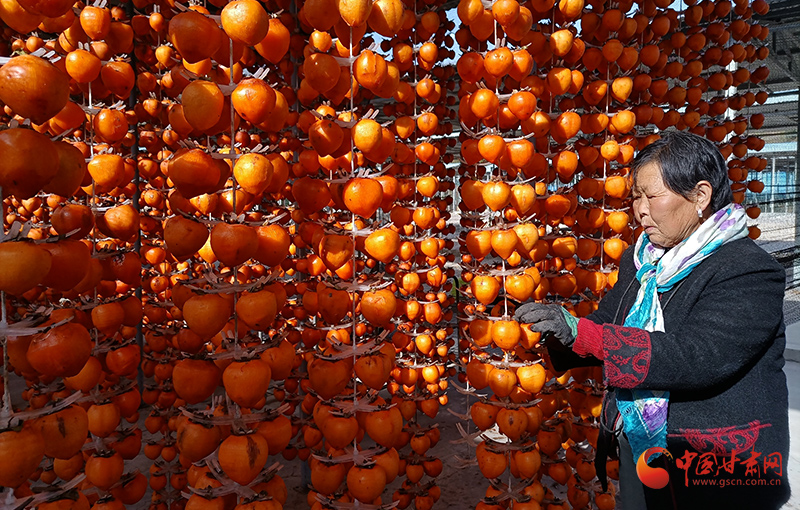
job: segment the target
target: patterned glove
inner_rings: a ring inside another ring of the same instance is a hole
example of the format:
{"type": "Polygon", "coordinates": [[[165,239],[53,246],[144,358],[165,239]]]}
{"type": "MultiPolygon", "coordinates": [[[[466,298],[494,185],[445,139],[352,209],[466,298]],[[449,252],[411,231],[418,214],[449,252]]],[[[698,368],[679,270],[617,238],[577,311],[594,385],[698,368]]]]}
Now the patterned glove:
{"type": "Polygon", "coordinates": [[[530,331],[539,332],[545,334],[550,334],[566,347],[571,348],[577,337],[577,328],[579,319],[571,315],[564,307],[554,304],[529,303],[521,306],[515,311],[514,319],[521,323],[530,323],[530,331]]]}

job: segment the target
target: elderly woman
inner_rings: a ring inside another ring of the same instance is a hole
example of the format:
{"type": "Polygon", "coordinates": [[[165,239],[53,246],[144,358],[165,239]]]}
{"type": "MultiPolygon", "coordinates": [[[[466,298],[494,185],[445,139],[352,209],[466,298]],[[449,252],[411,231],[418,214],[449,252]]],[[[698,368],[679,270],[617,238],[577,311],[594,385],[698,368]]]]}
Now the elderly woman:
{"type": "Polygon", "coordinates": [[[554,366],[558,371],[579,366],[602,365],[606,393],[604,397],[596,467],[604,486],[606,454],[619,446],[620,470],[620,497],[623,510],[662,509],[778,509],[789,497],[787,470],[789,438],[787,386],[783,371],[785,339],[782,307],[785,284],[784,268],[748,238],[744,210],[733,202],[724,157],[710,141],[689,133],[673,132],[642,149],[632,165],[633,213],[643,230],[635,245],[622,254],[618,282],[589,317],[577,319],[559,305],[531,303],[518,308],[516,318],[544,336],[554,366]],[[647,461],[670,472],[658,482],[658,472],[648,468],[647,461]]]}

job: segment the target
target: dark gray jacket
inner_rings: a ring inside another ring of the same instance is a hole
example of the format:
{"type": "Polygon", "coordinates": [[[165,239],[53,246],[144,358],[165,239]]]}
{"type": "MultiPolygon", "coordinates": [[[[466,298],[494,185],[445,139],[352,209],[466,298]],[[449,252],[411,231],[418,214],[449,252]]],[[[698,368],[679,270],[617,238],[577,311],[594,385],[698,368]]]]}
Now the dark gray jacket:
{"type": "MultiPolygon", "coordinates": [[[[601,301],[598,310],[587,318],[595,323],[602,324],[604,381],[608,388],[603,408],[604,420],[611,427],[617,420],[614,388],[633,388],[671,391],[668,418],[668,448],[677,460],[687,451],[697,453],[687,472],[672,464],[671,485],[679,508],[778,508],[789,496],[787,471],[789,454],[788,397],[784,367],[785,331],[783,316],[785,272],[781,265],[748,238],[726,244],[695,268],[689,276],[660,297],[665,320],[665,333],[620,327],[634,302],[640,285],[636,279],[632,247],[623,255],[617,284],[601,301]],[[695,480],[729,478],[746,479],[766,479],[768,487],[697,487],[695,480]],[[709,474],[698,473],[699,456],[708,451],[717,456],[709,474]],[[734,475],[719,469],[719,464],[735,450],[739,452],[734,475]],[[776,469],[764,469],[765,457],[779,455],[782,462],[779,475],[776,469]],[[757,452],[758,473],[744,473],[752,452],[757,452]]],[[[557,352],[557,346],[552,346],[551,357],[557,369],[599,363],[594,357],[582,358],[571,352],[557,352]]],[[[647,508],[657,508],[649,501],[665,502],[664,492],[645,489],[650,495],[647,508]]]]}

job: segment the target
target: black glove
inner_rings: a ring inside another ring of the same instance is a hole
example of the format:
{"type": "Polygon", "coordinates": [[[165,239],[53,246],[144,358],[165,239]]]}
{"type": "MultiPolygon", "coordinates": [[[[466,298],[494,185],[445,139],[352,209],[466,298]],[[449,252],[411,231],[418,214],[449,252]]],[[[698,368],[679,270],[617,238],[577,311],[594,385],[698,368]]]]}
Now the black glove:
{"type": "Polygon", "coordinates": [[[530,330],[544,334],[550,334],[566,347],[570,348],[575,342],[577,335],[577,327],[578,319],[569,314],[562,306],[553,304],[529,303],[521,306],[515,312],[514,319],[521,323],[530,323],[530,330]]]}

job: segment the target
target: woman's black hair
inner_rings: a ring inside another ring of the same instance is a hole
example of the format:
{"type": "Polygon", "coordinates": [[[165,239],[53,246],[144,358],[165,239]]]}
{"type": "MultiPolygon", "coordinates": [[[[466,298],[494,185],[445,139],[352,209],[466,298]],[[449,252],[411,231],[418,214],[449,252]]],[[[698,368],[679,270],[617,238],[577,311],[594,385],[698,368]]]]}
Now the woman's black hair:
{"type": "Polygon", "coordinates": [[[721,209],[734,200],[732,193],[725,160],[718,148],[710,140],[691,133],[680,131],[663,132],[660,138],[642,149],[633,161],[631,171],[634,178],[639,169],[649,163],[655,163],[659,165],[664,183],[672,191],[688,199],[699,182],[705,180],[711,184],[712,192],[710,207],[712,213],[721,209]]]}

